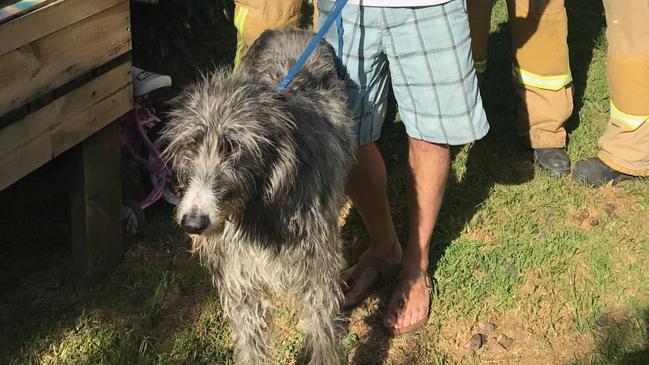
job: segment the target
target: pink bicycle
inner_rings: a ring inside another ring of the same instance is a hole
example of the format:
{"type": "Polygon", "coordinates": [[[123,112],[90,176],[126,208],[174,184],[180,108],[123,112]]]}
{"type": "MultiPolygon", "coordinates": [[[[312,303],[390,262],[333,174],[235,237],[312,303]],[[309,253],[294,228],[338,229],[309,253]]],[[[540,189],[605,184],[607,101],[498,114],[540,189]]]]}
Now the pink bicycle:
{"type": "Polygon", "coordinates": [[[122,205],[122,221],[125,232],[133,235],[139,232],[145,223],[144,210],[162,198],[162,199],[175,206],[179,203],[182,191],[176,184],[172,173],[160,154],[161,145],[160,141],[152,132],[155,126],[161,124],[161,119],[156,116],[154,108],[148,105],[148,95],[153,91],[171,86],[172,82],[171,77],[154,73],[133,67],[134,108],[128,113],[121,117],[120,123],[121,127],[121,146],[134,160],[140,164],[153,187],[144,199],[138,202],[129,201],[122,205]]]}

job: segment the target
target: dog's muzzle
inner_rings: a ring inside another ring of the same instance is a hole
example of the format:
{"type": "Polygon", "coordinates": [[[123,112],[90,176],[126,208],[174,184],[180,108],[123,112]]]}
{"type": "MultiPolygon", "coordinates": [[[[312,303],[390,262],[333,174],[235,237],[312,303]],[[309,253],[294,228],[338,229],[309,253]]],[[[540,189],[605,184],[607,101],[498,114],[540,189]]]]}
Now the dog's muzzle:
{"type": "Polygon", "coordinates": [[[193,210],[188,214],[183,215],[181,219],[181,226],[184,231],[189,234],[199,234],[206,230],[210,225],[210,220],[208,215],[199,213],[195,210],[193,210]]]}

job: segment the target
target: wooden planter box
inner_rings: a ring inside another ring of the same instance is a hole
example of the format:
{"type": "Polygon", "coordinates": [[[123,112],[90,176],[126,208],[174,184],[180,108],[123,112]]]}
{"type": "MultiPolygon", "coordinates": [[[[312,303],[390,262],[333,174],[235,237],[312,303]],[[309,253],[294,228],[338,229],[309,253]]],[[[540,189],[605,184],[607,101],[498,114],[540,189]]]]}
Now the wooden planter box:
{"type": "Polygon", "coordinates": [[[128,0],[54,0],[39,8],[0,25],[0,191],[74,146],[79,151],[74,153],[77,169],[73,177],[72,212],[73,237],[75,263],[84,276],[95,276],[110,269],[121,256],[121,232],[119,214],[121,195],[119,176],[119,131],[117,125],[110,124],[132,108],[130,13],[128,0]]]}

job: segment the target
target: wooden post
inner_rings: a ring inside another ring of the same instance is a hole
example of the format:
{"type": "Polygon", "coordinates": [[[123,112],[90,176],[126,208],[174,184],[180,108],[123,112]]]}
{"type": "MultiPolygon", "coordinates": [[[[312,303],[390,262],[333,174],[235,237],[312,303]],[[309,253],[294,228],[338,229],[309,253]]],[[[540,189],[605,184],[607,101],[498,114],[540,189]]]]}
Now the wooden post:
{"type": "Polygon", "coordinates": [[[73,156],[75,166],[73,170],[71,198],[73,258],[74,269],[81,275],[82,280],[96,281],[104,277],[112,271],[122,259],[124,252],[121,225],[121,197],[119,125],[113,122],[85,140],[74,149],[73,156]]]}

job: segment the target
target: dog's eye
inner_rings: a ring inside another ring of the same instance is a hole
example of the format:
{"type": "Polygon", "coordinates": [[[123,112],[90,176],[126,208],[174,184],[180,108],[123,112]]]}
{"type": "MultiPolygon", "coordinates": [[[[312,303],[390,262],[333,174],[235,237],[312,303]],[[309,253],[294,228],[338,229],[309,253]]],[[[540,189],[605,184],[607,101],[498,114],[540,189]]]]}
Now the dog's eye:
{"type": "Polygon", "coordinates": [[[226,156],[231,154],[232,148],[231,142],[228,140],[224,140],[221,144],[219,150],[219,152],[222,156],[226,156]]]}
{"type": "Polygon", "coordinates": [[[232,141],[228,139],[223,139],[219,147],[219,152],[221,156],[230,156],[237,153],[238,149],[238,146],[232,141]]]}
{"type": "Polygon", "coordinates": [[[223,192],[222,198],[225,202],[226,201],[233,199],[235,196],[235,191],[233,190],[226,190],[228,191],[223,192]]]}

